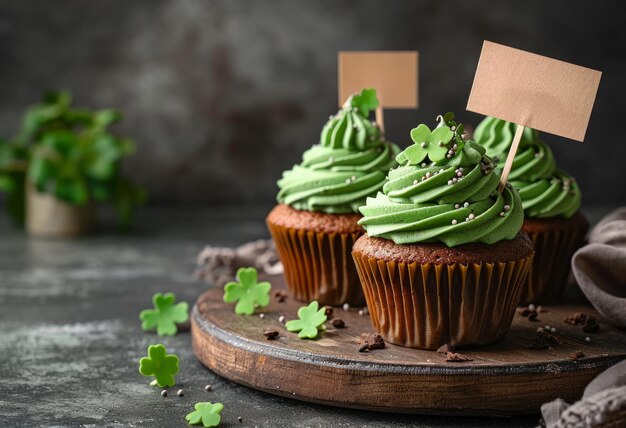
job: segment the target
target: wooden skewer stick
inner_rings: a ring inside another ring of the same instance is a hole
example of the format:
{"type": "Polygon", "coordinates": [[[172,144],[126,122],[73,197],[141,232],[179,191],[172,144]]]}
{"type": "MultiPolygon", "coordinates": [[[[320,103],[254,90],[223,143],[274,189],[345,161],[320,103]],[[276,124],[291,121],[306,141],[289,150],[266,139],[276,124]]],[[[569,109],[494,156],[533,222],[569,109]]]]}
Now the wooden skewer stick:
{"type": "Polygon", "coordinates": [[[375,114],[376,118],[376,122],[382,134],[384,135],[385,131],[384,122],[383,108],[380,104],[376,109],[375,114]]]}
{"type": "Polygon", "coordinates": [[[517,124],[516,132],[503,169],[500,180],[498,191],[501,192],[506,185],[509,173],[510,173],[515,156],[525,128],[523,125],[517,124]]]}

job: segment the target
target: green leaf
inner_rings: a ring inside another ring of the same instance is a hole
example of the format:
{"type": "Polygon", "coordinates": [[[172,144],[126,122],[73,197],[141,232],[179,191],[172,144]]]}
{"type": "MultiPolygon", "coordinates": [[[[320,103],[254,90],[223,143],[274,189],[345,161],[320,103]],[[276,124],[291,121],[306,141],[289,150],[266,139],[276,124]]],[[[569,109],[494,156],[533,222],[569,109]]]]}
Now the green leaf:
{"type": "Polygon", "coordinates": [[[38,191],[42,192],[45,191],[47,182],[52,179],[55,175],[55,166],[50,162],[46,159],[40,157],[35,157],[30,161],[27,175],[29,180],[34,183],[38,191]]]}
{"type": "Polygon", "coordinates": [[[363,89],[360,94],[354,95],[352,99],[351,105],[359,110],[360,114],[367,117],[370,111],[376,109],[379,105],[379,101],[377,97],[376,89],[369,88],[371,89],[363,89]]]}
{"type": "Polygon", "coordinates": [[[161,387],[170,386],[174,386],[175,382],[175,376],[179,371],[179,360],[177,356],[173,354],[167,354],[166,348],[161,344],[150,345],[147,352],[148,356],[140,359],[139,364],[139,372],[145,376],[154,376],[156,380],[157,385],[161,387]]]}
{"type": "Polygon", "coordinates": [[[88,188],[85,181],[80,177],[61,177],[56,180],[56,184],[54,188],[54,195],[58,198],[77,205],[85,205],[89,200],[89,195],[88,188]]]}
{"type": "Polygon", "coordinates": [[[5,209],[8,214],[15,223],[20,226],[24,224],[25,218],[26,203],[25,200],[25,187],[26,173],[20,170],[0,175],[0,181],[4,182],[4,191],[6,191],[5,209]]]}
{"type": "Polygon", "coordinates": [[[122,147],[117,142],[113,136],[107,134],[97,135],[94,140],[85,162],[85,171],[87,175],[96,180],[105,181],[111,179],[117,171],[117,166],[119,161],[123,155],[122,147]]]}
{"type": "Polygon", "coordinates": [[[0,191],[8,193],[12,192],[15,189],[15,185],[13,179],[8,175],[0,175],[0,191]]]}
{"type": "Polygon", "coordinates": [[[201,424],[206,428],[218,426],[221,420],[221,416],[220,414],[224,407],[221,403],[202,402],[194,404],[195,411],[192,412],[186,415],[185,419],[192,425],[201,424]]]}
{"type": "Polygon", "coordinates": [[[106,128],[112,124],[121,120],[122,116],[120,112],[116,110],[110,109],[104,109],[96,112],[93,117],[94,127],[101,130],[106,128]]]}
{"type": "Polygon", "coordinates": [[[71,102],[71,93],[62,91],[60,92],[51,92],[46,95],[43,102],[29,108],[26,112],[23,119],[21,132],[18,140],[23,145],[28,143],[33,139],[40,128],[49,123],[60,118],[69,107],[71,102]]]}
{"type": "Polygon", "coordinates": [[[173,336],[178,332],[177,324],[184,323],[189,319],[188,312],[188,303],[185,302],[175,303],[175,296],[172,292],[164,294],[158,293],[154,294],[152,298],[154,309],[148,309],[141,311],[139,316],[142,321],[142,330],[151,330],[156,328],[158,336],[173,336]]]}
{"type": "Polygon", "coordinates": [[[288,331],[299,332],[298,337],[301,338],[308,338],[312,339],[316,337],[319,331],[327,319],[325,308],[319,308],[319,304],[317,301],[313,301],[307,306],[300,307],[298,311],[299,320],[291,320],[286,323],[286,327],[288,331]]]}
{"type": "Polygon", "coordinates": [[[271,287],[270,282],[257,282],[258,274],[256,268],[240,268],[236,275],[239,282],[228,282],[224,287],[224,302],[230,303],[237,302],[235,309],[236,313],[242,315],[250,315],[254,313],[255,305],[262,307],[268,306],[270,299],[269,294],[271,287]]]}

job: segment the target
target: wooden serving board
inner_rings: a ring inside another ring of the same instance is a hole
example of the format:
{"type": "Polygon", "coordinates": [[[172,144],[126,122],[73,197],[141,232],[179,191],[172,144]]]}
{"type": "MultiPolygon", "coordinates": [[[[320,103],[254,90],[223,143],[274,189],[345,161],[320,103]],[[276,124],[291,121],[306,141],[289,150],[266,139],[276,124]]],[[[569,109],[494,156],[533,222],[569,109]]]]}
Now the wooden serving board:
{"type": "MultiPolygon", "coordinates": [[[[195,354],[204,365],[225,378],[270,393],[301,400],[338,406],[371,410],[414,413],[504,415],[538,413],[542,403],[559,397],[571,402],[578,400],[589,381],[606,368],[626,358],[626,333],[600,321],[600,332],[584,333],[581,327],[565,324],[562,319],[574,312],[583,312],[597,316],[593,308],[570,305],[544,307],[548,312],[540,313],[538,322],[532,322],[517,313],[507,336],[497,344],[460,351],[463,355],[473,358],[470,362],[447,362],[444,354],[387,344],[385,349],[359,353],[357,342],[362,333],[373,332],[368,315],[358,315],[358,307],[346,311],[335,307],[334,316],[345,321],[346,329],[334,329],[327,323],[327,330],[314,340],[300,340],[295,333],[288,332],[278,320],[282,314],[287,320],[296,318],[297,309],[304,304],[291,298],[281,303],[274,300],[261,312],[265,315],[237,316],[232,305],[222,301],[223,290],[215,288],[200,296],[192,312],[192,341],[195,354]],[[547,324],[557,328],[556,335],[563,341],[546,350],[532,350],[527,347],[537,335],[536,329],[547,324]],[[264,330],[276,330],[281,333],[277,340],[266,340],[264,330]],[[579,350],[585,353],[581,359],[573,360],[570,356],[579,350]]],[[[283,279],[272,279],[273,290],[282,287],[283,279]]]]}

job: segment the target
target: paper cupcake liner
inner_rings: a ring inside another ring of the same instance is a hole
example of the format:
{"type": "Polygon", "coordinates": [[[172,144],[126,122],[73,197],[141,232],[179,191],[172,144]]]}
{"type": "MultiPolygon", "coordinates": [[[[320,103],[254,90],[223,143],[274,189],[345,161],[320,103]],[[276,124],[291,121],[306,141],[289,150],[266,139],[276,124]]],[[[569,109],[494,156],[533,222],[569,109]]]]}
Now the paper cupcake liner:
{"type": "Polygon", "coordinates": [[[278,254],[284,267],[284,274],[288,288],[296,299],[305,302],[316,300],[323,305],[339,306],[345,303],[355,306],[365,306],[365,301],[351,254],[353,244],[363,233],[321,233],[279,226],[268,221],[268,227],[276,245],[278,254]]]}
{"type": "Polygon", "coordinates": [[[519,304],[542,303],[553,303],[558,302],[566,285],[571,267],[571,260],[574,253],[583,243],[588,227],[577,224],[568,229],[548,229],[537,232],[525,231],[532,241],[535,252],[534,260],[532,264],[527,278],[525,282],[519,304]]]}
{"type": "Polygon", "coordinates": [[[460,346],[480,345],[497,341],[507,332],[512,322],[526,276],[532,262],[532,256],[508,262],[460,264],[408,264],[378,260],[354,253],[354,257],[374,328],[388,341],[395,344],[409,347],[434,350],[445,344],[460,346]]]}

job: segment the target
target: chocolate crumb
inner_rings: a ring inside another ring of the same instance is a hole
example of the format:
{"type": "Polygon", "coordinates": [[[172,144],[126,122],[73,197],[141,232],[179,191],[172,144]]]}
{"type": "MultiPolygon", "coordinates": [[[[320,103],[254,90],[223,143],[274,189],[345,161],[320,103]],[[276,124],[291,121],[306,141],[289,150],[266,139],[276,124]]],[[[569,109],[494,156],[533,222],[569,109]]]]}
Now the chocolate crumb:
{"type": "Polygon", "coordinates": [[[342,319],[338,319],[338,318],[336,319],[332,319],[330,322],[333,327],[338,328],[345,328],[345,323],[342,319]]]}
{"type": "Polygon", "coordinates": [[[449,362],[461,362],[472,361],[472,358],[470,358],[462,354],[453,352],[447,352],[446,355],[446,361],[449,362]]]}
{"type": "Polygon", "coordinates": [[[455,351],[455,346],[452,344],[445,344],[443,345],[436,350],[438,351],[436,352],[445,354],[447,353],[451,353],[455,351]]]}
{"type": "Polygon", "coordinates": [[[333,318],[333,314],[334,310],[332,306],[326,305],[325,308],[325,315],[326,315],[328,320],[330,320],[333,318]]]}
{"type": "Polygon", "coordinates": [[[571,325],[576,325],[585,324],[587,321],[589,317],[587,314],[581,312],[577,312],[567,316],[564,320],[564,322],[571,325]]]}
{"type": "Polygon", "coordinates": [[[359,352],[368,352],[375,349],[381,349],[385,348],[385,343],[381,335],[377,333],[363,333],[359,342],[360,347],[359,348],[359,352]]]}
{"type": "Polygon", "coordinates": [[[582,358],[585,357],[585,353],[582,351],[577,351],[569,355],[569,359],[574,360],[574,361],[582,358]]]}
{"type": "Polygon", "coordinates": [[[266,339],[269,340],[274,340],[278,338],[279,334],[279,332],[275,330],[268,330],[263,333],[266,339]]]}
{"type": "Polygon", "coordinates": [[[286,291],[282,290],[276,290],[274,294],[275,300],[278,302],[283,302],[286,300],[287,296],[287,295],[286,291]]]}
{"type": "Polygon", "coordinates": [[[562,344],[562,341],[556,336],[545,330],[544,330],[540,332],[539,331],[538,336],[542,338],[548,342],[559,344],[562,344]]]}
{"type": "Polygon", "coordinates": [[[600,327],[596,320],[593,318],[589,317],[582,328],[583,332],[588,333],[593,333],[598,331],[600,327]]]}
{"type": "Polygon", "coordinates": [[[537,311],[530,311],[528,315],[528,320],[531,321],[538,321],[538,318],[537,320],[538,315],[537,311]]]}

